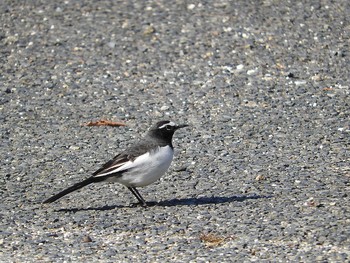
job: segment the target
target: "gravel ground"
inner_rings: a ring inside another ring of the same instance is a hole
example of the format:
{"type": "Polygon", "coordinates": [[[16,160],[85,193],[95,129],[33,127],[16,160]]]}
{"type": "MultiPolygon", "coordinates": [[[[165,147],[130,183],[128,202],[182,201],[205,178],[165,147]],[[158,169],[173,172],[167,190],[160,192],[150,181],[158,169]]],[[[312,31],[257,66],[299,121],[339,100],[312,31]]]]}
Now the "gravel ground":
{"type": "Polygon", "coordinates": [[[60,2],[4,0],[0,2],[1,14],[0,47],[1,167],[0,173],[1,209],[0,262],[350,262],[350,184],[349,147],[350,5],[349,1],[242,1],[168,1],[164,0],[136,1],[64,1],[60,2]],[[97,184],[89,186],[50,205],[40,204],[44,199],[88,176],[127,145],[129,140],[141,137],[151,124],[163,118],[192,125],[175,134],[176,155],[170,170],[159,182],[139,190],[148,201],[156,202],[149,208],[131,207],[136,200],[126,188],[117,184],[97,184]],[[101,119],[126,122],[127,127],[86,127],[81,124],[101,119]]]}

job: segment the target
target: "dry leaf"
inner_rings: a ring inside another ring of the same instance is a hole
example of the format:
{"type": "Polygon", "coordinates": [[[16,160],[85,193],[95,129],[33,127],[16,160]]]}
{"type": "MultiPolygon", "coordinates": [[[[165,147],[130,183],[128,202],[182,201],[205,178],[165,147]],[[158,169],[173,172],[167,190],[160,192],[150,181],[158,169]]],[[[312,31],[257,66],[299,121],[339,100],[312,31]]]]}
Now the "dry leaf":
{"type": "Polygon", "coordinates": [[[266,180],[264,179],[266,178],[262,175],[257,175],[259,176],[256,176],[255,180],[258,181],[266,180]]]}
{"type": "Polygon", "coordinates": [[[326,91],[332,91],[334,89],[331,87],[324,87],[323,90],[326,91]]]}
{"type": "Polygon", "coordinates": [[[204,242],[206,246],[210,247],[217,246],[221,244],[225,241],[226,238],[209,233],[207,234],[203,234],[200,236],[200,240],[204,242]]]}

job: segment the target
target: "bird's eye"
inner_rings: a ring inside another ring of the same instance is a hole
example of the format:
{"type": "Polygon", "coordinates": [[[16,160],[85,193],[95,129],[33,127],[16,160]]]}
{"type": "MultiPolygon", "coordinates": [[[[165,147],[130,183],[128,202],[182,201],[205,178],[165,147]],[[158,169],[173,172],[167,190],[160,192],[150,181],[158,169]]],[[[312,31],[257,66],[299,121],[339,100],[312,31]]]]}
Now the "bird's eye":
{"type": "Polygon", "coordinates": [[[171,125],[167,125],[166,128],[168,131],[172,130],[172,126],[171,125]]]}

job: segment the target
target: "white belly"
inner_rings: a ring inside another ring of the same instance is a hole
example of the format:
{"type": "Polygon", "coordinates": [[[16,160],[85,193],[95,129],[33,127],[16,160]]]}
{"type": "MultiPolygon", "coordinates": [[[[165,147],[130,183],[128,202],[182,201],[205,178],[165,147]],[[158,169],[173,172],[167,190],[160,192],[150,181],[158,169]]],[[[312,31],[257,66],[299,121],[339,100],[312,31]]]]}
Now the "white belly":
{"type": "Polygon", "coordinates": [[[129,171],[125,172],[121,177],[111,178],[107,181],[112,181],[120,183],[128,187],[139,187],[146,186],[158,180],[168,169],[172,161],[173,157],[173,150],[170,146],[160,147],[154,152],[150,154],[148,153],[144,154],[137,158],[133,161],[128,162],[116,170],[124,170],[129,169],[129,171]]]}

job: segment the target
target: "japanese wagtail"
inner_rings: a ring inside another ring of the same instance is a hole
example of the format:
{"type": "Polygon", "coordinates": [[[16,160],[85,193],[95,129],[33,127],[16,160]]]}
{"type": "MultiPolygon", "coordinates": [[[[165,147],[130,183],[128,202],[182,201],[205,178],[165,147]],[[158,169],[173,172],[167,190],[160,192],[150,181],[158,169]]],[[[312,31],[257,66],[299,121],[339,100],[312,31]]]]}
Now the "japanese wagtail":
{"type": "Polygon", "coordinates": [[[175,131],[189,125],[178,125],[170,121],[160,121],[150,128],[145,137],[138,141],[106,163],[90,177],[68,188],[44,201],[43,203],[50,203],[72,192],[92,183],[101,182],[117,182],[126,186],[137,199],[142,206],[147,206],[146,202],[137,189],[137,187],[143,187],[153,183],[162,177],[168,169],[172,161],[174,153],[172,141],[172,138],[175,131]]]}

